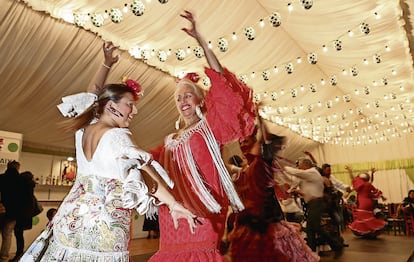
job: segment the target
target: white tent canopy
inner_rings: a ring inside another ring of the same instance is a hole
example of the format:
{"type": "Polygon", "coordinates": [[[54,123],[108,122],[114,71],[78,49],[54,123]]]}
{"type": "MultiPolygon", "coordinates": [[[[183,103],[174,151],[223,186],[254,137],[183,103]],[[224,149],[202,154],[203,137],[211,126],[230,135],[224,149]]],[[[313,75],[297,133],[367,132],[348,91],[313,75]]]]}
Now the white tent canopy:
{"type": "Polygon", "coordinates": [[[223,64],[249,85],[254,91],[256,100],[261,102],[260,113],[271,131],[288,137],[289,143],[284,155],[293,160],[305,150],[312,151],[319,160],[332,163],[342,163],[412,158],[414,154],[413,70],[412,43],[414,4],[409,0],[345,1],[335,0],[295,1],[256,0],[200,1],[159,1],[75,0],[71,1],[33,0],[22,1],[0,0],[0,37],[1,77],[0,130],[22,133],[24,148],[57,151],[73,151],[73,138],[71,134],[64,134],[55,125],[62,119],[56,107],[62,96],[83,91],[102,61],[102,39],[111,41],[120,46],[121,60],[114,67],[107,82],[118,81],[124,76],[137,79],[144,88],[145,95],[138,103],[139,112],[131,128],[137,143],[147,150],[162,143],[165,135],[174,131],[174,123],[178,116],[172,97],[175,85],[175,77],[185,72],[195,71],[204,77],[205,58],[198,58],[193,50],[197,48],[196,42],[179,29],[189,25],[179,14],[185,9],[193,11],[198,19],[200,29],[223,64]],[[111,14],[120,15],[112,9],[119,9],[123,19],[118,22],[111,21],[111,14]],[[100,21],[101,16],[104,22],[99,28],[91,23],[100,21]],[[141,16],[133,15],[131,9],[144,12],[141,16]],[[180,60],[176,53],[186,58],[180,60]],[[219,46],[227,51],[220,51],[219,46]]]}

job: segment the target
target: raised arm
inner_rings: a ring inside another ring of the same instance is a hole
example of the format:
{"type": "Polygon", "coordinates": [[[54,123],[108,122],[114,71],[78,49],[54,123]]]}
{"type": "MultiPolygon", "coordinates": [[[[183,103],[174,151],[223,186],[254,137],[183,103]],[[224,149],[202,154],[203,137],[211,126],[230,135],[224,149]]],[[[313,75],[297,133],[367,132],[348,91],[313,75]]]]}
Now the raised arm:
{"type": "Polygon", "coordinates": [[[348,172],[351,180],[351,182],[354,178],[352,170],[352,167],[348,166],[345,166],[345,168],[348,172]]]}
{"type": "Polygon", "coordinates": [[[304,154],[308,156],[311,160],[315,166],[317,166],[317,162],[313,155],[308,151],[304,151],[304,154]]]}
{"type": "Polygon", "coordinates": [[[223,69],[220,63],[215,55],[211,49],[209,48],[207,43],[198,30],[195,18],[194,17],[193,13],[190,12],[186,10],[185,9],[184,14],[179,15],[182,17],[186,19],[191,23],[192,27],[190,28],[182,28],[182,30],[186,32],[189,35],[196,39],[199,44],[203,49],[208,63],[209,64],[210,68],[222,74],[223,74],[223,69]]]}
{"type": "Polygon", "coordinates": [[[119,58],[119,55],[114,55],[114,51],[118,49],[119,48],[109,41],[105,41],[103,45],[104,61],[100,65],[98,70],[95,74],[88,86],[87,91],[88,92],[97,94],[102,89],[104,85],[108,75],[111,68],[114,63],[118,62],[119,58]]]}
{"type": "Polygon", "coordinates": [[[371,172],[370,183],[373,183],[374,179],[374,174],[376,171],[376,169],[375,168],[371,168],[371,172]]]}

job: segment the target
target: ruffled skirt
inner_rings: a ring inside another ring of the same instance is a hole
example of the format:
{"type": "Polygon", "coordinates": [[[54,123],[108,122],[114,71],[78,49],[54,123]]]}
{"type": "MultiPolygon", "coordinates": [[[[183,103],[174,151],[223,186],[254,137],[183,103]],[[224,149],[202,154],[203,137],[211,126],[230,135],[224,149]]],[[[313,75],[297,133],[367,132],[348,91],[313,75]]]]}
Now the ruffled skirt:
{"type": "Polygon", "coordinates": [[[365,237],[374,237],[380,234],[384,230],[386,223],[384,220],[375,218],[373,212],[371,211],[359,209],[355,209],[353,213],[354,221],[348,226],[355,235],[365,237]]]}
{"type": "Polygon", "coordinates": [[[248,226],[244,225],[235,227],[229,236],[231,261],[234,262],[244,261],[248,262],[255,261],[265,262],[269,261],[288,262],[310,262],[319,261],[319,256],[310,249],[300,234],[298,224],[282,221],[269,224],[266,233],[262,234],[253,230],[248,226]]]}

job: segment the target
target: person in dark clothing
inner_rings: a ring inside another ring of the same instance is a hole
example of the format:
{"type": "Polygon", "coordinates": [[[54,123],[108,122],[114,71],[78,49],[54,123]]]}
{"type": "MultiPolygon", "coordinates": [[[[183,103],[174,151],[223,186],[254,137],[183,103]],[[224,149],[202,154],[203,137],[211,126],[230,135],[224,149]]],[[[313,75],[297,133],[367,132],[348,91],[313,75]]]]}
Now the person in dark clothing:
{"type": "Polygon", "coordinates": [[[7,163],[7,168],[4,174],[0,175],[0,190],[2,198],[2,202],[6,210],[3,227],[1,228],[2,234],[2,240],[0,254],[0,262],[6,262],[8,258],[11,245],[12,237],[12,233],[16,223],[16,220],[21,209],[21,202],[20,187],[22,182],[21,178],[19,174],[20,163],[16,161],[11,161],[7,163]]]}
{"type": "Polygon", "coordinates": [[[25,171],[20,174],[22,180],[20,189],[21,191],[21,209],[16,219],[16,224],[14,228],[14,233],[16,240],[16,255],[8,262],[14,262],[19,260],[23,253],[25,244],[24,241],[24,230],[28,230],[32,228],[32,222],[34,203],[35,205],[34,196],[34,192],[35,182],[33,178],[33,174],[29,171],[25,171]]]}

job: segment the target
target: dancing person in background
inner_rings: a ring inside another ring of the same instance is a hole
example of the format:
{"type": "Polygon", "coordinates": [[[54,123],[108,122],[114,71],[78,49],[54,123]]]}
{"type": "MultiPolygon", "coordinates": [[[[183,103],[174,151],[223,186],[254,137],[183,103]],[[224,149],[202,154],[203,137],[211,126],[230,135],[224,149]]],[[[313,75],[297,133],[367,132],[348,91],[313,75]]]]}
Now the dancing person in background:
{"type": "Polygon", "coordinates": [[[317,235],[326,241],[335,253],[335,257],[339,257],[342,253],[344,247],[340,240],[335,237],[331,236],[328,232],[324,230],[321,224],[322,217],[326,207],[325,201],[323,197],[324,191],[324,184],[323,179],[318,170],[314,166],[311,160],[306,158],[300,158],[298,161],[298,168],[294,168],[289,166],[285,167],[286,172],[299,178],[300,180],[299,187],[306,205],[307,214],[306,223],[306,227],[307,243],[313,251],[316,251],[317,244],[316,239],[317,235]]]}
{"type": "Polygon", "coordinates": [[[179,113],[179,119],[176,124],[177,132],[167,136],[164,145],[153,151],[154,158],[158,160],[168,172],[175,184],[173,194],[180,203],[198,216],[196,234],[192,234],[187,228],[181,227],[176,231],[171,230],[173,225],[167,209],[161,205],[159,214],[160,232],[160,250],[148,261],[223,261],[224,257],[220,252],[221,241],[224,233],[228,207],[230,203],[234,211],[242,211],[244,207],[238,196],[231,179],[230,175],[222,158],[220,146],[251,134],[254,127],[254,120],[256,115],[252,98],[252,91],[236,78],[237,77],[221,65],[198,30],[196,20],[191,12],[186,11],[181,16],[190,22],[192,28],[183,28],[184,32],[195,39],[202,48],[210,68],[204,69],[211,82],[211,87],[207,93],[197,84],[198,76],[194,74],[189,74],[178,82],[174,96],[176,107],[179,113]]]}
{"type": "Polygon", "coordinates": [[[320,261],[318,255],[309,248],[299,232],[300,225],[296,223],[292,223],[285,221],[281,207],[275,194],[275,181],[274,176],[276,173],[272,165],[275,154],[281,149],[285,139],[279,136],[267,133],[265,128],[259,119],[260,124],[256,132],[240,141],[240,146],[247,163],[238,177],[235,181],[236,188],[245,206],[244,210],[236,214],[234,226],[228,237],[230,244],[230,251],[231,261],[237,262],[246,261],[268,261],[291,262],[320,261]]]}
{"type": "Polygon", "coordinates": [[[156,206],[165,203],[169,210],[169,217],[177,227],[179,218],[188,222],[187,230],[193,233],[195,216],[176,201],[165,184],[172,188],[172,183],[165,171],[148,153],[138,148],[131,138],[131,133],[128,128],[137,110],[135,105],[141,92],[140,87],[134,80],[126,80],[125,83],[104,84],[111,67],[118,60],[118,56],[113,56],[113,51],[118,48],[110,42],[104,42],[103,47],[105,60],[85,93],[64,97],[58,107],[64,116],[77,116],[62,123],[66,129],[76,131],[75,136],[76,155],[78,171],[75,182],[70,191],[61,204],[53,220],[22,257],[22,261],[38,260],[43,261],[129,261],[128,247],[130,238],[131,215],[134,208],[140,214],[153,215],[156,211],[156,206]],[[49,237],[49,243],[45,252],[39,252],[39,248],[43,243],[42,237],[49,237]]]}
{"type": "MultiPolygon", "coordinates": [[[[357,236],[368,238],[375,238],[382,232],[386,225],[386,222],[382,219],[377,219],[374,215],[373,208],[374,210],[374,198],[378,198],[382,195],[381,191],[374,187],[370,181],[370,175],[366,173],[362,173],[357,176],[353,175],[352,169],[349,165],[344,168],[348,170],[352,183],[354,189],[357,193],[357,207],[353,211],[353,222],[349,226],[352,232],[357,236]]],[[[375,168],[371,168],[371,176],[375,172],[375,168]]]]}

